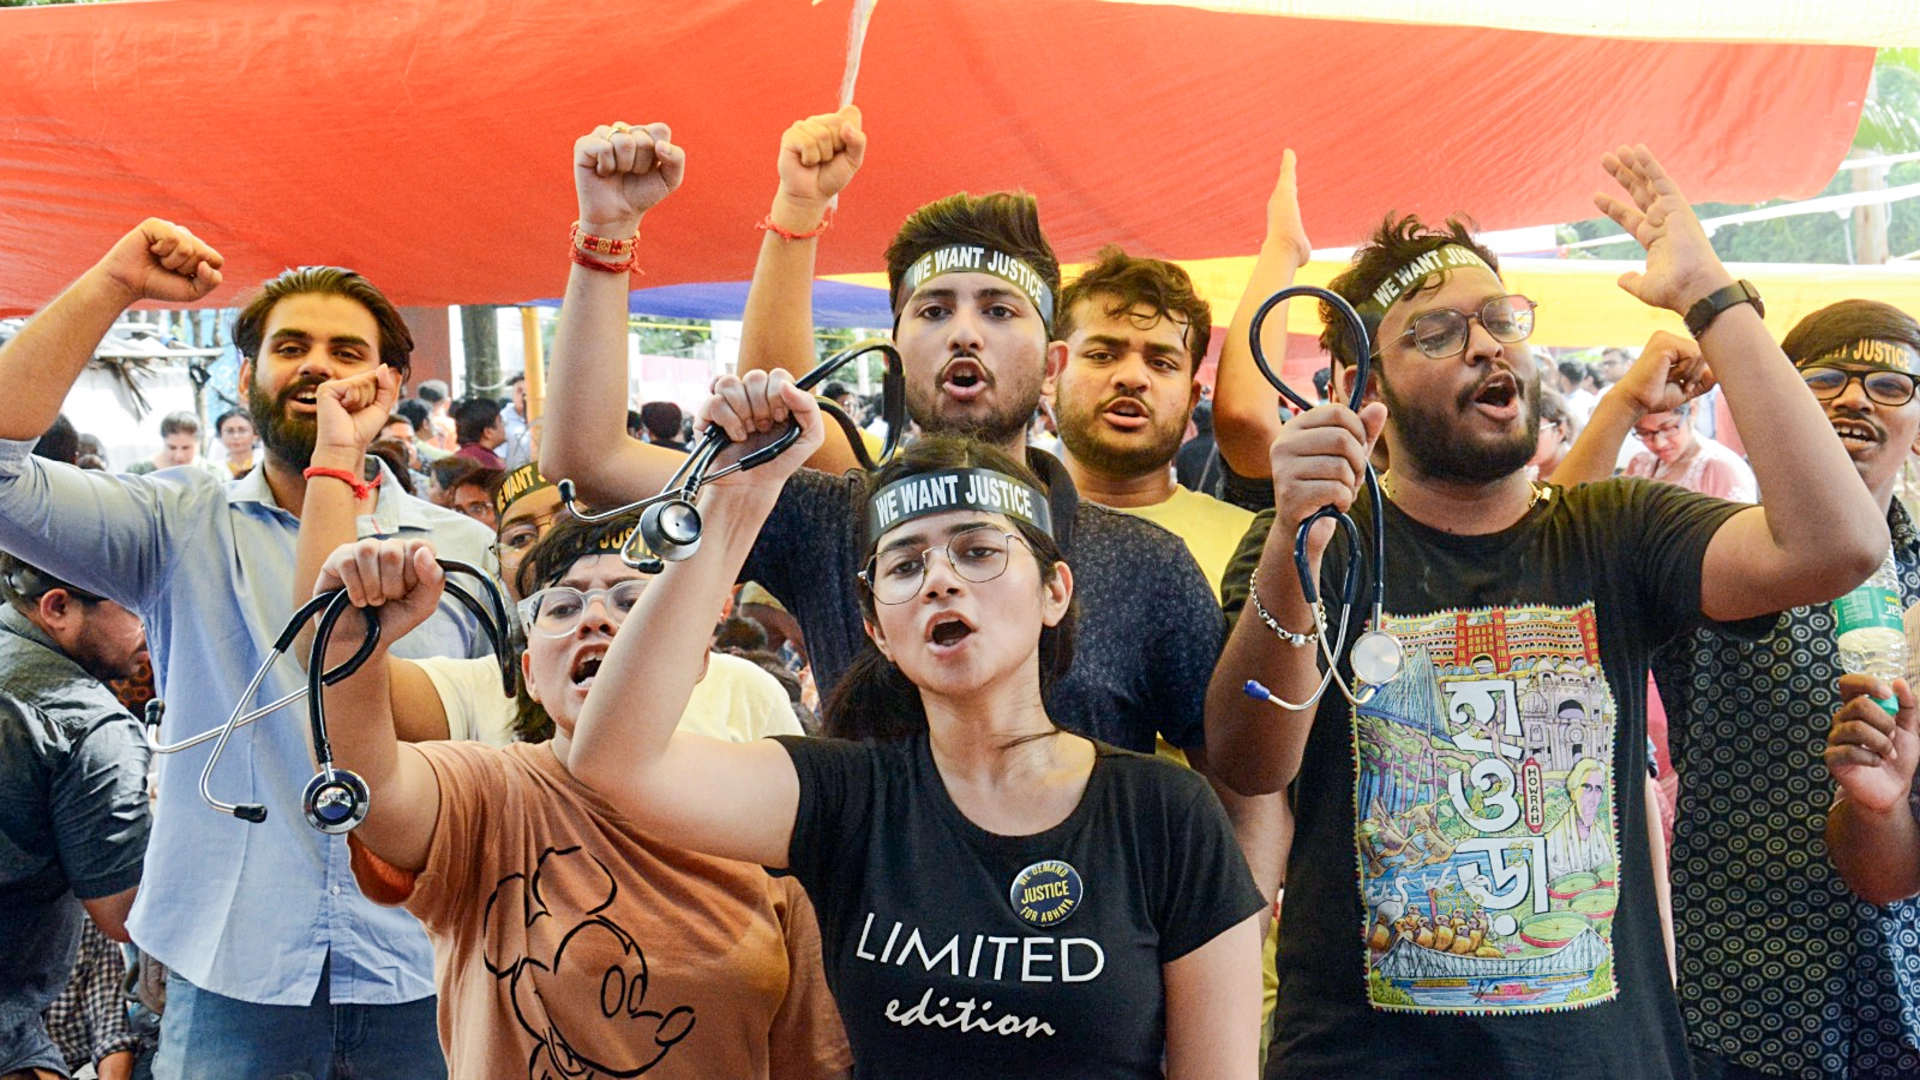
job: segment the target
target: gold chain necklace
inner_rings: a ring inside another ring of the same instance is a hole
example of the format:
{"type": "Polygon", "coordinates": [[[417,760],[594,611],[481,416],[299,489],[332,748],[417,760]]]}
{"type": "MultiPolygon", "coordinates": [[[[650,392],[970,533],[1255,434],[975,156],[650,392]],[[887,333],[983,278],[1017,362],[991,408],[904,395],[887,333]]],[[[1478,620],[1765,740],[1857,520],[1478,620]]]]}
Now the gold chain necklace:
{"type": "MultiPolygon", "coordinates": [[[[1523,514],[1529,511],[1540,501],[1546,490],[1546,486],[1536,482],[1529,482],[1529,500],[1523,514]]],[[[1397,502],[1394,490],[1393,475],[1390,471],[1380,474],[1379,478],[1383,494],[1388,500],[1397,502]]]]}

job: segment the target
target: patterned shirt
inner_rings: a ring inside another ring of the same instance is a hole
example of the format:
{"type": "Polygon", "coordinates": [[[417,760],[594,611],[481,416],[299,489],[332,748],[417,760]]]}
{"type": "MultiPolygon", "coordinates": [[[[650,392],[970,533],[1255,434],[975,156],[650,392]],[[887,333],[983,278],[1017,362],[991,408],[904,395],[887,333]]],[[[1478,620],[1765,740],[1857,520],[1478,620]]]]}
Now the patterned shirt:
{"type": "MultiPolygon", "coordinates": [[[[1875,907],[1854,897],[1832,864],[1825,844],[1825,821],[1835,788],[1822,759],[1840,675],[1831,606],[1823,604],[1789,611],[1775,632],[1756,642],[1739,642],[1704,631],[1682,638],[1655,658],[1655,676],[1669,715],[1672,752],[1680,785],[1672,864],[1681,1005],[1691,1047],[1749,1068],[1799,1077],[1908,1077],[1920,1072],[1920,900],[1875,907]]],[[[1920,602],[1920,534],[1897,499],[1888,514],[1905,606],[1920,602]]]]}

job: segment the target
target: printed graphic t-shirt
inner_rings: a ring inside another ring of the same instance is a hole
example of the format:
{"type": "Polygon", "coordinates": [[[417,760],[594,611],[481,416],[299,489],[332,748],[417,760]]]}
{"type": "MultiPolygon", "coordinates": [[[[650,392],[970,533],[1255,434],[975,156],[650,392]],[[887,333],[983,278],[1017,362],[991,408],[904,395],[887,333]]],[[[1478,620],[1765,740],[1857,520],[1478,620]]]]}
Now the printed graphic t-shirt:
{"type": "Polygon", "coordinates": [[[646,1076],[650,1078],[809,1078],[839,1075],[849,1064],[846,1042],[821,970],[818,932],[811,906],[800,888],[753,865],[700,855],[649,840],[598,795],[575,782],[544,743],[497,748],[471,743],[417,743],[441,784],[440,816],[421,872],[405,875],[353,843],[355,875],[370,899],[403,904],[423,922],[434,945],[440,1038],[453,1078],[646,1076]]]}
{"type": "Polygon", "coordinates": [[[801,790],[789,864],[818,906],[828,980],[841,1006],[859,1077],[1160,1077],[1166,1015],[1161,969],[1258,911],[1263,904],[1216,797],[1203,779],[1175,764],[1098,744],[1096,763],[1078,807],[1059,826],[1030,836],[1001,836],[978,828],[952,804],[923,735],[880,742],[778,738],[794,759],[801,790]]]}
{"type": "MultiPolygon", "coordinates": [[[[1297,823],[1279,960],[1280,998],[1269,1076],[1381,1075],[1688,1076],[1691,1070],[1666,965],[1647,850],[1645,699],[1649,655],[1660,644],[1700,623],[1700,565],[1712,533],[1742,507],[1646,480],[1618,480],[1547,492],[1519,523],[1497,534],[1457,537],[1428,528],[1387,504],[1386,622],[1407,651],[1403,672],[1357,710],[1335,689],[1319,705],[1295,789],[1297,823]]],[[[1242,603],[1272,515],[1263,513],[1241,548],[1229,581],[1230,610],[1242,603]]],[[[1322,595],[1339,597],[1348,552],[1336,544],[1323,563],[1322,595]]],[[[1364,503],[1354,514],[1367,547],[1373,526],[1364,503]]],[[[1772,627],[1770,618],[1727,628],[1751,635],[1772,627]]],[[[1372,605],[1369,573],[1358,610],[1372,605]]]]}

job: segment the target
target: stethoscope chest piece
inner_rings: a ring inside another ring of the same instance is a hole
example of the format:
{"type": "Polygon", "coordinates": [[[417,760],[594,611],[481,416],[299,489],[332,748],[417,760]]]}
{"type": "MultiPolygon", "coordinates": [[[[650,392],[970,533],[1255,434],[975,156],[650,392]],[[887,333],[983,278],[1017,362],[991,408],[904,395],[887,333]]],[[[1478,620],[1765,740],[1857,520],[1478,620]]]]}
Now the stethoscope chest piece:
{"type": "Polygon", "coordinates": [[[1376,687],[1390,683],[1399,676],[1404,666],[1404,651],[1400,641],[1391,634],[1378,630],[1371,630],[1360,635],[1353,645],[1350,656],[1352,671],[1358,681],[1376,687]]]}
{"type": "Polygon", "coordinates": [[[371,794],[364,781],[353,772],[337,768],[322,771],[311,779],[304,792],[303,807],[307,821],[319,831],[330,834],[342,834],[355,828],[367,815],[371,794]]]}
{"type": "Polygon", "coordinates": [[[649,505],[642,513],[638,528],[646,545],[653,555],[664,561],[677,562],[690,558],[699,549],[702,533],[702,522],[697,508],[690,502],[683,499],[674,499],[649,505]]]}

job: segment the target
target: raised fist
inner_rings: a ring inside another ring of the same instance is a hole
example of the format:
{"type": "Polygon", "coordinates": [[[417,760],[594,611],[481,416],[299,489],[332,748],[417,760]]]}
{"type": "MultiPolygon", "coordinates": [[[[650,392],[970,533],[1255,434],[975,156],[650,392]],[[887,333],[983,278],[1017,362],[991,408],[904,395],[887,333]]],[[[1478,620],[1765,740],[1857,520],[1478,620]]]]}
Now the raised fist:
{"type": "Polygon", "coordinates": [[[792,124],[782,135],[778,160],[781,199],[823,214],[830,200],[845,188],[861,165],[867,143],[858,107],[850,105],[838,112],[813,116],[792,124]]]}
{"type": "Polygon", "coordinates": [[[637,127],[618,122],[598,127],[575,142],[573,163],[581,226],[585,232],[618,240],[628,239],[637,230],[641,217],[680,185],[685,173],[685,150],[672,143],[668,124],[654,123],[637,127]]]}
{"type": "Polygon", "coordinates": [[[324,453],[337,453],[358,462],[368,445],[377,438],[398,398],[399,372],[390,365],[382,364],[349,377],[322,382],[315,390],[316,420],[316,461],[324,453]]]}
{"type": "Polygon", "coordinates": [[[219,286],[224,259],[218,252],[183,227],[158,218],[149,218],[119,240],[101,261],[98,267],[127,294],[127,304],[144,299],[188,303],[202,298],[219,286]]]}
{"type": "Polygon", "coordinates": [[[1673,411],[1712,389],[1716,382],[1713,373],[1705,362],[1699,345],[1691,339],[1662,330],[1655,332],[1630,369],[1608,393],[1622,395],[1635,413],[1642,416],[1673,411]]]}

